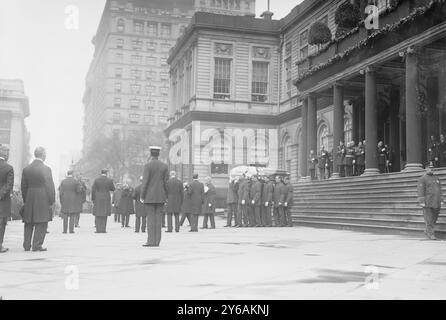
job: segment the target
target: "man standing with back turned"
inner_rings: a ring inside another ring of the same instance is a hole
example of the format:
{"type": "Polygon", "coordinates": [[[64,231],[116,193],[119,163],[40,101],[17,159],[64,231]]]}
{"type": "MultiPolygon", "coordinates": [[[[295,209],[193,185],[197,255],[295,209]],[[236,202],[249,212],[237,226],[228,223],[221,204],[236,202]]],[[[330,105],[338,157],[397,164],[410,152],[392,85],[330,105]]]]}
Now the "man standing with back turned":
{"type": "Polygon", "coordinates": [[[443,201],[441,191],[441,185],[440,181],[438,177],[434,175],[433,168],[433,164],[426,169],[426,174],[418,180],[418,200],[420,205],[423,209],[424,219],[425,219],[426,227],[425,233],[429,240],[436,240],[435,233],[435,225],[438,218],[443,201]]]}
{"type": "Polygon", "coordinates": [[[47,251],[47,249],[42,247],[47,233],[48,222],[52,220],[52,206],[55,202],[55,187],[51,169],[43,163],[46,159],[45,148],[37,147],[34,153],[35,159],[30,165],[23,169],[21,185],[22,194],[24,205],[23,221],[25,225],[24,228],[24,247],[25,251],[30,251],[32,241],[32,251],[47,251]]]}
{"type": "Polygon", "coordinates": [[[144,170],[140,201],[145,204],[145,210],[147,214],[148,226],[148,240],[144,247],[159,247],[161,239],[161,235],[163,212],[163,208],[167,199],[167,182],[169,178],[168,166],[164,163],[158,160],[161,149],[160,147],[150,147],[151,159],[145,166],[144,170]]]}
{"type": "Polygon", "coordinates": [[[0,145],[0,253],[4,253],[8,251],[8,249],[3,247],[3,243],[7,222],[11,215],[11,194],[13,189],[14,181],[14,171],[12,166],[7,163],[9,154],[9,150],[5,147],[0,145]]]}
{"type": "Polygon", "coordinates": [[[93,214],[95,218],[96,233],[102,234],[106,233],[107,220],[111,213],[111,193],[115,191],[115,187],[112,179],[107,177],[108,173],[108,169],[101,169],[101,176],[96,179],[93,184],[92,189],[92,200],[94,205],[93,210],[93,214]]]}

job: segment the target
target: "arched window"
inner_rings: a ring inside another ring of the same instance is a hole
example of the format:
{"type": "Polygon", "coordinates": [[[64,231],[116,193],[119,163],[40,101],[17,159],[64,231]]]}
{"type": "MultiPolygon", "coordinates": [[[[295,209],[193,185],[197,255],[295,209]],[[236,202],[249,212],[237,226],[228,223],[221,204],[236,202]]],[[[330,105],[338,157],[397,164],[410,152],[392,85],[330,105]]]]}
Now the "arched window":
{"type": "Polygon", "coordinates": [[[319,146],[318,144],[319,150],[323,145],[325,149],[325,150],[329,150],[329,131],[327,125],[324,124],[320,127],[319,132],[319,146]]]}
{"type": "Polygon", "coordinates": [[[124,32],[125,30],[125,20],[121,18],[122,19],[118,19],[117,26],[118,33],[119,32],[124,32]]]}
{"type": "Polygon", "coordinates": [[[352,141],[352,122],[350,118],[346,118],[344,124],[344,142],[346,145],[350,142],[352,141]]]}

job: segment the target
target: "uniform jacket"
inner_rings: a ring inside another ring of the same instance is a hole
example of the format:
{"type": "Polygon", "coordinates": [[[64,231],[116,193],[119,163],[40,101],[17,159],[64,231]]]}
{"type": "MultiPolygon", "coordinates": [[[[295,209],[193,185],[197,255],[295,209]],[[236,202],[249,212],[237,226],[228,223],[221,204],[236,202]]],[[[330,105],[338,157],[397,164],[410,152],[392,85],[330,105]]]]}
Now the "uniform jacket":
{"type": "Polygon", "coordinates": [[[250,189],[250,198],[251,200],[249,204],[258,207],[260,207],[262,203],[262,183],[259,181],[255,181],[257,182],[252,182],[250,189]],[[256,203],[252,204],[252,202],[253,201],[256,203]]]}
{"type": "Polygon", "coordinates": [[[198,180],[194,180],[190,185],[191,191],[190,190],[191,196],[190,195],[191,203],[191,213],[193,214],[200,215],[202,212],[202,208],[204,200],[204,185],[200,182],[198,180]]]}
{"type": "Polygon", "coordinates": [[[168,196],[166,208],[166,212],[169,213],[180,213],[183,200],[183,183],[177,178],[172,178],[168,180],[167,185],[168,196]]]}
{"type": "Polygon", "coordinates": [[[207,192],[204,193],[203,213],[206,214],[215,214],[216,207],[216,190],[215,186],[211,183],[207,185],[207,192]]]}
{"type": "Polygon", "coordinates": [[[381,165],[386,165],[386,161],[388,160],[388,150],[384,146],[382,147],[377,147],[378,160],[378,164],[381,165]]]}
{"type": "Polygon", "coordinates": [[[239,181],[238,197],[239,203],[240,204],[242,204],[242,201],[245,200],[245,204],[248,205],[250,200],[249,194],[250,186],[250,181],[247,179],[243,179],[239,181]]]}
{"type": "Polygon", "coordinates": [[[345,145],[341,146],[337,146],[337,150],[338,164],[343,165],[347,164],[345,162],[346,149],[345,145]]]}
{"type": "Polygon", "coordinates": [[[92,188],[92,200],[94,204],[93,211],[94,216],[102,217],[106,217],[111,215],[111,192],[115,191],[115,187],[113,181],[105,176],[99,176],[94,182],[92,188]]]}
{"type": "Polygon", "coordinates": [[[285,185],[286,189],[287,189],[286,198],[284,202],[287,203],[288,207],[291,207],[293,204],[293,195],[294,189],[292,184],[290,183],[289,183],[285,185]]]}
{"type": "Polygon", "coordinates": [[[13,189],[14,181],[14,171],[12,166],[8,164],[5,160],[0,160],[0,218],[7,218],[11,216],[11,194],[13,189]]]}
{"type": "Polygon", "coordinates": [[[352,147],[348,147],[346,150],[345,160],[345,164],[348,166],[353,166],[355,158],[355,149],[352,147]]]}
{"type": "Polygon", "coordinates": [[[23,221],[26,223],[45,223],[52,220],[52,211],[51,207],[55,202],[55,187],[51,169],[43,163],[43,161],[35,159],[30,165],[23,169],[21,185],[22,195],[25,205],[24,204],[23,221]]]}
{"type": "Polygon", "coordinates": [[[311,155],[311,153],[308,157],[308,169],[311,170],[315,170],[317,166],[318,162],[318,159],[316,154],[311,155]]]}
{"type": "Polygon", "coordinates": [[[65,214],[69,214],[80,213],[82,208],[80,184],[77,180],[72,177],[68,177],[62,181],[59,187],[59,195],[61,206],[61,213],[65,214]]]}
{"type": "Polygon", "coordinates": [[[275,184],[273,195],[274,207],[279,207],[283,206],[284,203],[288,192],[288,190],[285,185],[281,182],[275,184]],[[280,206],[279,204],[280,202],[280,206]]]}
{"type": "Polygon", "coordinates": [[[437,161],[436,158],[437,160],[439,156],[438,143],[434,141],[432,141],[429,143],[428,154],[428,161],[432,162],[437,161]]]}
{"type": "Polygon", "coordinates": [[[325,169],[329,164],[329,159],[330,157],[328,152],[326,151],[322,151],[324,152],[320,152],[318,156],[318,167],[321,169],[325,169]]]}
{"type": "Polygon", "coordinates": [[[167,199],[167,182],[169,178],[168,167],[166,164],[157,159],[152,159],[149,163],[145,165],[143,177],[142,187],[141,194],[145,204],[164,204],[167,199]]]}
{"type": "Polygon", "coordinates": [[[420,204],[424,204],[426,207],[431,208],[437,209],[441,208],[441,202],[443,201],[440,181],[438,177],[434,175],[425,174],[424,176],[419,179],[418,184],[418,200],[420,204]]]}
{"type": "Polygon", "coordinates": [[[119,210],[121,214],[128,215],[132,215],[135,213],[134,206],[134,200],[133,198],[134,192],[133,188],[129,187],[125,187],[124,189],[123,187],[121,198],[119,202],[119,210]]]}
{"type": "Polygon", "coordinates": [[[365,165],[365,147],[363,146],[359,146],[355,148],[356,160],[356,164],[361,166],[365,165]]]}
{"type": "Polygon", "coordinates": [[[269,181],[264,184],[262,194],[262,201],[264,206],[267,201],[269,206],[272,205],[273,198],[274,184],[272,181],[269,181]]]}
{"type": "Polygon", "coordinates": [[[233,181],[229,183],[229,185],[227,197],[227,203],[230,204],[234,204],[238,203],[238,192],[239,184],[234,181],[233,181]]]}
{"type": "Polygon", "coordinates": [[[192,213],[192,198],[191,200],[192,191],[191,187],[188,183],[183,189],[183,200],[181,208],[181,213],[189,214],[192,213]]]}
{"type": "Polygon", "coordinates": [[[134,190],[133,194],[133,198],[135,201],[135,213],[137,217],[142,217],[146,216],[144,205],[140,200],[141,198],[141,190],[142,186],[140,183],[134,190]]]}

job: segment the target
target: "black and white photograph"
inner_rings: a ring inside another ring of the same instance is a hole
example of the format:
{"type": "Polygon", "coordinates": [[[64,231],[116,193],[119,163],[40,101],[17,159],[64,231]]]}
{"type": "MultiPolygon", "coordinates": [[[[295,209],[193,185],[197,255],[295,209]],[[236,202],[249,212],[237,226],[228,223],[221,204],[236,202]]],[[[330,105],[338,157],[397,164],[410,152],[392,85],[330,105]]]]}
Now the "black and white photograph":
{"type": "MultiPolygon", "coordinates": [[[[345,301],[446,300],[446,0],[11,0],[1,1],[0,16],[0,300],[175,301],[166,311],[175,319],[220,317],[271,318],[279,308],[273,302],[338,300],[345,301]]],[[[289,312],[298,310],[290,304],[289,312]]]]}

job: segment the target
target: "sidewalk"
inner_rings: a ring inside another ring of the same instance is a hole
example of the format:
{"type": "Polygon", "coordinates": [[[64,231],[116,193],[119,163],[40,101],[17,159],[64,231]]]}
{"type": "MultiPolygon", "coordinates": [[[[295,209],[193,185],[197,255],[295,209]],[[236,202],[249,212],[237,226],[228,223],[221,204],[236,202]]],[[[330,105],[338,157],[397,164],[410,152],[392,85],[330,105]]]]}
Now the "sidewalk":
{"type": "Polygon", "coordinates": [[[21,247],[23,239],[23,225],[19,222],[10,223],[7,228],[5,244],[11,250],[6,254],[0,255],[0,296],[7,299],[224,299],[446,299],[446,241],[431,242],[421,238],[387,235],[377,235],[357,232],[306,228],[270,228],[234,229],[223,228],[224,220],[217,218],[219,229],[189,233],[186,226],[179,234],[163,232],[161,248],[145,248],[141,246],[146,240],[146,234],[136,234],[133,229],[123,229],[109,219],[108,234],[94,234],[93,219],[90,215],[81,215],[81,228],[73,235],[62,235],[62,221],[58,217],[50,225],[45,246],[49,251],[41,253],[25,252],[21,247]]]}

